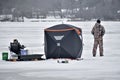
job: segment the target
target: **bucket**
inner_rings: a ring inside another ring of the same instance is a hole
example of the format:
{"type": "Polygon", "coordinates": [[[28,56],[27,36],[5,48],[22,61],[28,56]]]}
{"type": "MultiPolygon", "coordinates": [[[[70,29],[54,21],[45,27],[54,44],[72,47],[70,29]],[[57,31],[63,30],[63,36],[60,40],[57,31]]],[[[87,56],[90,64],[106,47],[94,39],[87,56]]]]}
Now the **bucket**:
{"type": "Polygon", "coordinates": [[[8,60],[8,52],[3,52],[2,55],[2,60],[8,60]]]}
{"type": "Polygon", "coordinates": [[[20,55],[27,55],[28,54],[28,50],[21,49],[20,53],[22,54],[20,55]]]}

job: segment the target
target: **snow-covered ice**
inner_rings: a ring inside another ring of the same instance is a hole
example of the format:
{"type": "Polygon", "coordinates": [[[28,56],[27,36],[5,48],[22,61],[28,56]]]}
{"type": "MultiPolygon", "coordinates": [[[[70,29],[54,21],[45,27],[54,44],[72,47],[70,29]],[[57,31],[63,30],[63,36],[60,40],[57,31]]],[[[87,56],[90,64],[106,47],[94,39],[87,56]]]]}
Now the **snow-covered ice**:
{"type": "Polygon", "coordinates": [[[106,33],[104,37],[104,57],[100,57],[98,52],[96,57],[92,57],[93,37],[91,34],[91,30],[95,22],[91,21],[89,22],[65,22],[65,23],[77,26],[82,28],[83,32],[84,42],[84,47],[82,56],[83,60],[79,61],[73,60],[67,60],[70,62],[65,64],[61,63],[57,63],[57,60],[49,59],[51,60],[37,61],[29,61],[15,62],[11,62],[3,61],[2,58],[2,52],[9,52],[8,48],[10,41],[11,41],[16,38],[17,39],[29,49],[29,54],[36,54],[36,53],[40,54],[44,54],[44,29],[51,26],[62,23],[60,22],[19,22],[21,23],[15,22],[0,22],[0,80],[47,80],[119,80],[120,78],[120,59],[119,61],[120,55],[120,40],[119,42],[120,36],[120,30],[119,25],[120,27],[120,22],[104,21],[102,23],[104,26],[106,30],[106,33]]]}

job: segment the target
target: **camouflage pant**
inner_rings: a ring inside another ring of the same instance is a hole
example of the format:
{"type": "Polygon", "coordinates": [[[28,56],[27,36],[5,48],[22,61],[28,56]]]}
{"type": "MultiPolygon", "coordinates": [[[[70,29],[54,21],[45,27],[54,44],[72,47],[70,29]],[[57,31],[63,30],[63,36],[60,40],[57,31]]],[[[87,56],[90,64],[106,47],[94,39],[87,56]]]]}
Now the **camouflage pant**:
{"type": "Polygon", "coordinates": [[[99,48],[100,56],[103,56],[103,39],[99,40],[95,39],[94,42],[93,52],[93,56],[96,56],[96,51],[99,44],[99,48]]]}

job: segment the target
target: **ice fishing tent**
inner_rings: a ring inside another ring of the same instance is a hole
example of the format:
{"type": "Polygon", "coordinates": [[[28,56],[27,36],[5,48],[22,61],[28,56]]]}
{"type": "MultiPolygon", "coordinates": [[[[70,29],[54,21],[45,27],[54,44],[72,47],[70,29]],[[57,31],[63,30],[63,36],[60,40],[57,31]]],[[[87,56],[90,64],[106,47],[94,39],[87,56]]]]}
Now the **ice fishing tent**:
{"type": "Polygon", "coordinates": [[[58,24],[60,25],[56,25],[51,27],[44,30],[45,38],[44,37],[45,43],[45,53],[46,59],[53,58],[67,58],[76,59],[81,57],[83,47],[82,40],[82,30],[80,28],[67,24],[58,24]]]}

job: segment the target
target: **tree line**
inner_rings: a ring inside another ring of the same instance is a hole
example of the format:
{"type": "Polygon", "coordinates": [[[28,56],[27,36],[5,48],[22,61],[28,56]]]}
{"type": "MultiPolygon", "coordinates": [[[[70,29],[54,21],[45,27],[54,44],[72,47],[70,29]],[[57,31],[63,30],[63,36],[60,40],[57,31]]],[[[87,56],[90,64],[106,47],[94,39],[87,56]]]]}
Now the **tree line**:
{"type": "Polygon", "coordinates": [[[45,17],[49,15],[51,16],[63,18],[70,18],[75,19],[73,18],[78,18],[86,20],[88,20],[100,18],[104,20],[120,20],[120,0],[0,0],[0,15],[5,14],[11,14],[15,17],[23,17],[34,18],[32,17],[39,18],[47,18],[45,17]]]}

